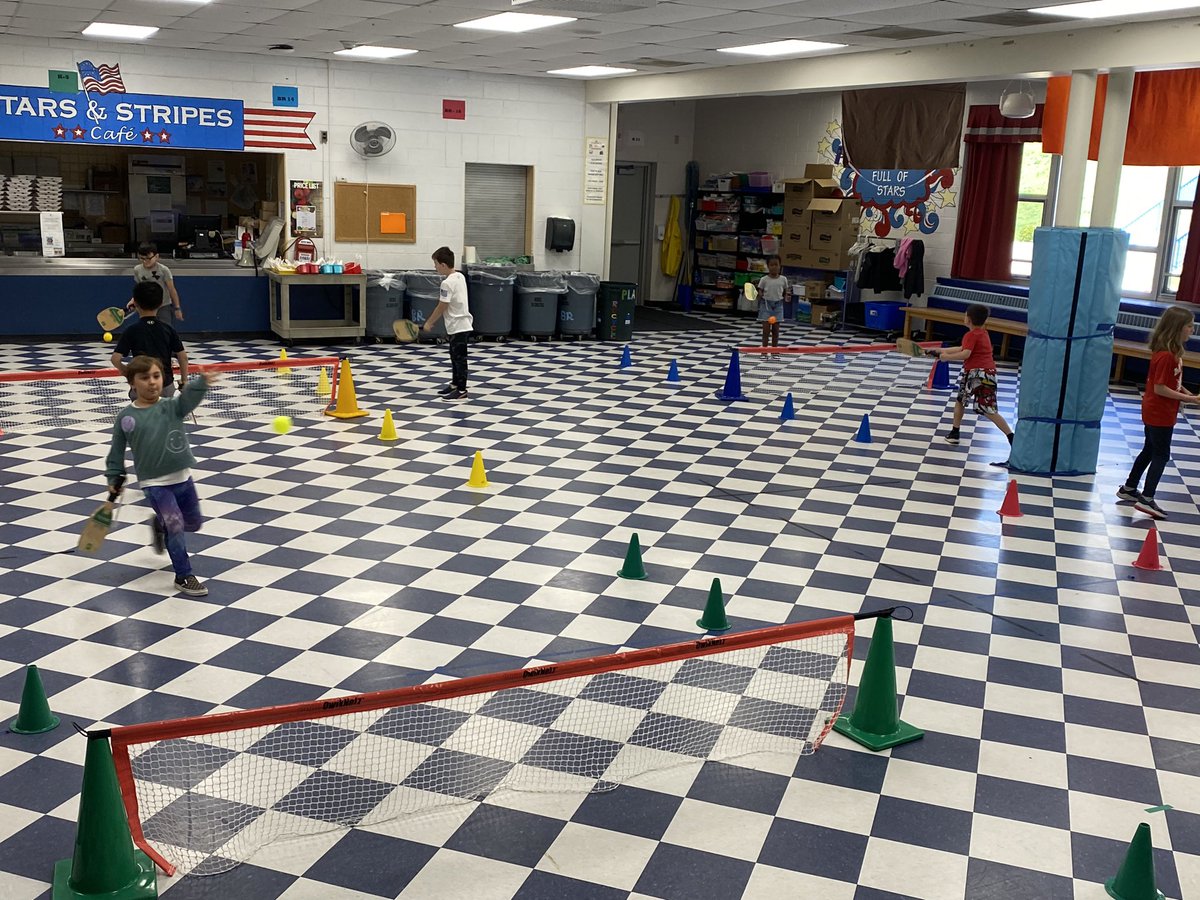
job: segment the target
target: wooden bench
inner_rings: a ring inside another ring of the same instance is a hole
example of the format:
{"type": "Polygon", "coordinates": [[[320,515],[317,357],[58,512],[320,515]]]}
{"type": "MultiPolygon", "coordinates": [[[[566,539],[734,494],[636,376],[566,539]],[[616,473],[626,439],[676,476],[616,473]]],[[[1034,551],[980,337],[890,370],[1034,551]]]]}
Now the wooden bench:
{"type": "MultiPolygon", "coordinates": [[[[919,319],[926,323],[925,341],[932,340],[933,327],[937,322],[963,326],[963,311],[948,309],[910,306],[904,308],[905,316],[903,333],[906,338],[911,335],[912,320],[919,319]]],[[[1115,364],[1110,380],[1121,382],[1125,361],[1129,357],[1149,360],[1153,356],[1145,344],[1118,339],[1114,341],[1113,352],[1115,364]]],[[[999,318],[990,318],[985,326],[987,330],[1001,335],[1000,359],[1007,358],[1011,336],[1027,336],[1029,326],[1024,322],[999,318]]],[[[1184,368],[1200,369],[1200,353],[1184,352],[1184,368]]]]}

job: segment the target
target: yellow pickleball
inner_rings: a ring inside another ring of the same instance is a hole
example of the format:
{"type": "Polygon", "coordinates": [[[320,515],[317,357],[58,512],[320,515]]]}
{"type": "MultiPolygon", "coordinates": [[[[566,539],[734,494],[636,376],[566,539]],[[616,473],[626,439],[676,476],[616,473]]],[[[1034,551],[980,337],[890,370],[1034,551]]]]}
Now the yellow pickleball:
{"type": "Polygon", "coordinates": [[[281,416],[276,417],[273,421],[273,429],[279,434],[285,434],[290,431],[292,424],[292,420],[287,416],[281,416]]]}
{"type": "Polygon", "coordinates": [[[106,342],[110,342],[114,339],[110,332],[105,332],[102,339],[106,342]]]}

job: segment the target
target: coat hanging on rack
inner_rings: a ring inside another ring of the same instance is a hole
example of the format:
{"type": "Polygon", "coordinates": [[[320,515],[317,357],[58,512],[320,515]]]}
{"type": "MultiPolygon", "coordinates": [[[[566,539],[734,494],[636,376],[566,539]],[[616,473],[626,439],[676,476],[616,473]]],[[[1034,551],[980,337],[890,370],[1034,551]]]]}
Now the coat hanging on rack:
{"type": "Polygon", "coordinates": [[[902,289],[902,283],[895,265],[895,247],[891,245],[882,246],[882,242],[873,240],[863,254],[858,281],[858,285],[862,290],[871,289],[876,293],[887,291],[898,291],[902,289]]]}
{"type": "Polygon", "coordinates": [[[902,284],[903,295],[906,300],[914,296],[922,296],[924,292],[924,273],[923,269],[924,245],[923,240],[907,237],[901,240],[900,246],[895,256],[895,265],[899,273],[902,284]]]}

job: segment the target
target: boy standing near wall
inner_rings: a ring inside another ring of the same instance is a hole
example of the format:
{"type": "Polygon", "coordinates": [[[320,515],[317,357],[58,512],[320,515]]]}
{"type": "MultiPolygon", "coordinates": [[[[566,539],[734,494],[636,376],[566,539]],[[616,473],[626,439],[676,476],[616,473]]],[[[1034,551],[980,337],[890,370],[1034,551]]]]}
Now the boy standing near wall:
{"type": "Polygon", "coordinates": [[[453,251],[444,246],[437,249],[432,256],[436,271],[443,279],[440,287],[439,302],[424,324],[424,331],[429,333],[440,318],[445,315],[452,374],[450,383],[440,390],[439,394],[449,401],[460,401],[468,398],[467,386],[468,376],[468,344],[473,325],[473,319],[469,311],[466,278],[454,268],[455,258],[453,251]]]}
{"type": "Polygon", "coordinates": [[[134,266],[133,273],[135,285],[144,282],[152,282],[158,284],[163,290],[163,301],[157,312],[157,317],[166,324],[173,326],[176,319],[183,321],[184,316],[180,305],[180,301],[170,269],[160,262],[157,248],[153,243],[144,242],[138,246],[139,263],[134,266]]]}

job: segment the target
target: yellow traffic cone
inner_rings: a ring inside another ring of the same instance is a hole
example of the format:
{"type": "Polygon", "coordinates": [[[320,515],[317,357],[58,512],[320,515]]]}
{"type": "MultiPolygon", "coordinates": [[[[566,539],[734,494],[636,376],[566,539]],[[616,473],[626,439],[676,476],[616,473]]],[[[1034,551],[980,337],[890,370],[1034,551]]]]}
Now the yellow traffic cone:
{"type": "Polygon", "coordinates": [[[468,486],[475,488],[486,488],[488,485],[481,451],[476,451],[474,457],[470,477],[468,481],[468,486]]]}
{"type": "Polygon", "coordinates": [[[328,375],[327,369],[322,366],[319,371],[319,376],[317,390],[317,396],[331,396],[331,387],[328,375]]]}
{"type": "Polygon", "coordinates": [[[379,438],[382,441],[393,441],[398,440],[399,436],[397,433],[393,420],[391,410],[386,410],[384,416],[383,422],[379,438]]]}
{"type": "Polygon", "coordinates": [[[338,382],[336,404],[330,404],[334,407],[325,409],[326,414],[339,419],[347,419],[367,416],[367,412],[360,409],[357,404],[356,394],[352,378],[349,359],[342,359],[338,382]]]}
{"type": "MultiPolygon", "coordinates": [[[[290,376],[293,373],[291,368],[281,366],[276,368],[277,376],[282,377],[290,376]]],[[[286,362],[287,358],[286,349],[281,349],[279,358],[280,362],[286,362]]]]}

